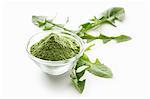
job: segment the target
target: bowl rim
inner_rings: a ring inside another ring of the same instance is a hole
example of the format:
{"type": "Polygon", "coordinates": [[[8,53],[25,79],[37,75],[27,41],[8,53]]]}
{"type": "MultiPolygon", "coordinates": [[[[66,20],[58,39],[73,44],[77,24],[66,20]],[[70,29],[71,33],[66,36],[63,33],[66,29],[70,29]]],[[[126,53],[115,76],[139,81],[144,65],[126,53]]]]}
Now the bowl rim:
{"type": "Polygon", "coordinates": [[[57,63],[62,64],[66,63],[66,65],[69,61],[73,61],[81,57],[84,52],[85,48],[85,42],[82,40],[84,39],[82,39],[77,35],[74,33],[70,32],[66,31],[68,32],[64,31],[41,31],[43,32],[39,32],[31,36],[27,42],[26,46],[26,50],[31,59],[41,63],[55,63],[59,64],[57,63]],[[38,58],[32,55],[28,49],[29,49],[29,45],[31,40],[32,40],[32,38],[42,33],[47,33],[47,35],[51,33],[56,33],[61,34],[61,33],[66,35],[70,34],[68,35],[71,36],[77,41],[78,41],[79,44],[80,42],[80,49],[79,53],[75,55],[75,56],[68,59],[56,61],[46,60],[38,58]]]}

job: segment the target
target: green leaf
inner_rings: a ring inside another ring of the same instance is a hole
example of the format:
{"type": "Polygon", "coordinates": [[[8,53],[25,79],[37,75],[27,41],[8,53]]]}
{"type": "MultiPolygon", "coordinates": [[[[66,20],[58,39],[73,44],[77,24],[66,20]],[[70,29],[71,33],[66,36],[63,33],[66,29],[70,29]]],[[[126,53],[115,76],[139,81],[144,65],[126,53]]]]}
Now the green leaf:
{"type": "MultiPolygon", "coordinates": [[[[33,24],[39,27],[45,31],[46,30],[51,30],[55,28],[59,28],[69,32],[72,32],[72,30],[70,30],[64,27],[64,24],[57,24],[53,22],[53,19],[50,20],[47,16],[32,16],[32,20],[33,24]]],[[[69,20],[68,18],[67,23],[69,20]]]]}
{"type": "Polygon", "coordinates": [[[85,83],[86,80],[80,81],[76,79],[72,79],[73,84],[76,89],[77,89],[79,93],[82,93],[84,89],[85,83]]]}
{"type": "Polygon", "coordinates": [[[46,24],[42,27],[44,31],[48,30],[52,30],[54,28],[52,27],[56,27],[52,25],[48,25],[46,24]]]}
{"type": "Polygon", "coordinates": [[[96,17],[95,15],[93,19],[90,20],[93,21],[95,23],[99,23],[99,19],[97,18],[96,17]]]}
{"type": "Polygon", "coordinates": [[[112,77],[112,73],[110,69],[106,66],[103,64],[102,65],[98,59],[96,59],[96,61],[94,63],[90,61],[87,55],[85,54],[79,59],[80,61],[78,62],[81,62],[85,64],[85,66],[89,66],[90,67],[86,68],[89,72],[97,76],[107,78],[111,78],[112,77]]]}
{"type": "Polygon", "coordinates": [[[45,19],[45,17],[43,16],[32,16],[32,20],[33,24],[39,27],[44,26],[46,24],[45,19]]]}
{"type": "Polygon", "coordinates": [[[115,39],[118,43],[130,40],[133,38],[130,37],[125,35],[121,35],[115,38],[115,39]]]}
{"type": "Polygon", "coordinates": [[[81,30],[82,32],[87,30],[88,29],[93,27],[93,24],[89,22],[88,22],[86,23],[85,23],[81,25],[82,29],[81,30]]]}
{"type": "Polygon", "coordinates": [[[86,70],[87,71],[88,71],[92,74],[96,76],[107,78],[111,78],[112,77],[112,73],[110,69],[103,64],[102,65],[98,59],[96,59],[96,61],[94,63],[90,61],[90,60],[86,54],[83,54],[79,59],[76,66],[72,69],[70,76],[72,79],[73,84],[74,86],[78,91],[78,92],[82,93],[84,89],[85,84],[85,80],[81,80],[81,79],[83,76],[86,70]]]}
{"type": "Polygon", "coordinates": [[[92,63],[92,65],[88,70],[89,72],[97,76],[107,78],[112,78],[113,75],[111,71],[108,67],[103,64],[98,63],[100,64],[96,63],[92,63]]]}
{"type": "Polygon", "coordinates": [[[87,28],[92,26],[92,24],[88,22],[89,23],[85,23],[81,25],[83,29],[84,28],[87,28]]]}
{"type": "Polygon", "coordinates": [[[125,13],[124,8],[120,7],[114,7],[112,8],[111,8],[103,12],[102,17],[101,19],[106,20],[108,20],[112,22],[113,23],[116,21],[114,20],[123,21],[124,17],[125,17],[125,13]]]}
{"type": "Polygon", "coordinates": [[[108,41],[114,40],[118,43],[119,43],[131,40],[131,37],[125,35],[115,36],[105,36],[107,35],[100,34],[99,39],[102,39],[104,44],[110,42],[108,41]]]}
{"type": "Polygon", "coordinates": [[[80,71],[82,72],[77,73],[75,69],[76,68],[73,68],[70,75],[72,82],[73,86],[76,88],[79,93],[82,93],[84,89],[85,84],[85,80],[80,80],[80,78],[84,75],[85,71],[85,70],[80,71]]]}
{"type": "Polygon", "coordinates": [[[98,18],[94,16],[94,18],[90,19],[90,21],[81,25],[82,28],[81,28],[79,32],[86,32],[91,29],[101,25],[105,23],[109,24],[115,27],[116,27],[115,23],[116,19],[118,21],[123,21],[125,16],[125,13],[124,8],[120,7],[112,7],[114,8],[110,8],[102,13],[102,16],[99,18],[98,18]]]}
{"type": "Polygon", "coordinates": [[[44,16],[32,16],[32,20],[33,24],[43,29],[44,30],[52,30],[54,28],[52,27],[56,27],[54,25],[49,23],[51,21],[52,23],[52,20],[47,20],[46,18],[48,17],[44,16]],[[49,21],[49,22],[48,23],[48,21],[49,21]]]}
{"type": "Polygon", "coordinates": [[[85,52],[91,50],[92,47],[96,45],[94,44],[92,44],[88,46],[85,50],[85,52]]]}
{"type": "Polygon", "coordinates": [[[85,65],[83,66],[82,66],[78,68],[77,68],[76,72],[79,73],[83,71],[84,71],[90,67],[85,65]]]}
{"type": "Polygon", "coordinates": [[[103,41],[104,44],[108,43],[109,41],[114,40],[118,43],[119,43],[131,40],[132,38],[128,36],[124,35],[116,36],[109,36],[103,35],[101,32],[99,36],[95,36],[85,33],[81,36],[82,39],[86,39],[88,44],[90,41],[91,43],[91,41],[99,39],[103,41]]]}
{"type": "Polygon", "coordinates": [[[114,24],[115,23],[109,20],[106,20],[102,23],[107,23],[115,27],[118,27],[114,24]]]}
{"type": "Polygon", "coordinates": [[[103,43],[105,44],[112,40],[114,38],[106,36],[102,34],[100,34],[98,38],[101,39],[102,39],[103,43]]]}
{"type": "Polygon", "coordinates": [[[98,61],[98,57],[95,62],[95,64],[101,64],[99,60],[98,61]]]}
{"type": "Polygon", "coordinates": [[[81,58],[80,56],[79,63],[83,62],[81,63],[83,63],[85,62],[81,60],[90,61],[89,57],[85,54],[83,54],[81,58]]]}
{"type": "Polygon", "coordinates": [[[102,23],[107,23],[115,27],[117,26],[114,24],[116,20],[121,21],[123,21],[125,16],[125,12],[124,8],[120,7],[115,7],[111,8],[107,10],[102,13],[102,17],[99,19],[105,21],[102,23]]]}
{"type": "Polygon", "coordinates": [[[96,37],[86,33],[83,33],[82,36],[79,36],[83,39],[86,39],[88,43],[98,38],[96,37]]]}
{"type": "MultiPolygon", "coordinates": [[[[81,80],[81,77],[84,75],[85,71],[88,67],[86,66],[85,68],[84,64],[86,63],[84,63],[80,60],[78,61],[76,66],[72,68],[70,76],[72,80],[73,86],[76,88],[79,93],[82,93],[84,89],[85,84],[85,80],[81,80]]],[[[86,57],[81,57],[84,58],[86,60],[87,60],[89,59],[85,56],[86,57]]]]}

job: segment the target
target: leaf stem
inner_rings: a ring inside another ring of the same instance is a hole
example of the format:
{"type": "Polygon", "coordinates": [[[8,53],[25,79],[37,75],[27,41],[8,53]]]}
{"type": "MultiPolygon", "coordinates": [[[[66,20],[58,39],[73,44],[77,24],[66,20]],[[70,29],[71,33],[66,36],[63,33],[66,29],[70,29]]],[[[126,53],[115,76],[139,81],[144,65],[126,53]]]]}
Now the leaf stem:
{"type": "Polygon", "coordinates": [[[96,27],[97,26],[102,24],[108,21],[106,20],[102,20],[92,26],[84,30],[81,29],[79,32],[86,32],[91,29],[96,27]]]}
{"type": "Polygon", "coordinates": [[[56,24],[50,21],[47,20],[45,21],[51,24],[64,30],[69,32],[73,32],[73,31],[66,28],[58,24],[56,24]]]}

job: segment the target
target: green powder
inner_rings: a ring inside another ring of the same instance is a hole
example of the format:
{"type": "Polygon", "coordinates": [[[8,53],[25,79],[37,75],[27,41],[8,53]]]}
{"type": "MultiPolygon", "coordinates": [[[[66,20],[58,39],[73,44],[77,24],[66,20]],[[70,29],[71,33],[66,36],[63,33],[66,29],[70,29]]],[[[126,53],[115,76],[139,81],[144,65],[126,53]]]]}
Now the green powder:
{"type": "Polygon", "coordinates": [[[44,38],[42,39],[38,42],[31,46],[30,51],[31,54],[36,57],[44,60],[56,61],[68,59],[73,57],[77,54],[78,54],[80,50],[80,46],[79,45],[74,39],[61,35],[59,35],[55,33],[52,33],[50,34],[44,38]]]}

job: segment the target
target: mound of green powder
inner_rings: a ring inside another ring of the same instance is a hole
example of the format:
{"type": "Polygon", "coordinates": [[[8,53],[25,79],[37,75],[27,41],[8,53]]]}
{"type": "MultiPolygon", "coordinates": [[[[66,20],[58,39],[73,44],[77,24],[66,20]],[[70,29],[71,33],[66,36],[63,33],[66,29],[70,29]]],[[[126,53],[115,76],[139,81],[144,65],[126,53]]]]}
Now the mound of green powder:
{"type": "Polygon", "coordinates": [[[73,57],[77,54],[78,54],[80,50],[80,46],[79,45],[74,39],[61,35],[59,35],[55,33],[52,33],[50,34],[44,38],[42,39],[38,42],[31,46],[30,51],[31,54],[36,57],[44,60],[56,61],[68,59],[73,57]]]}

